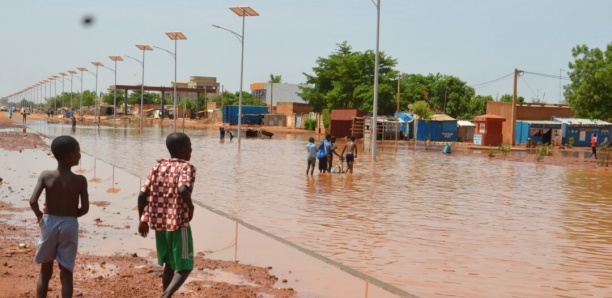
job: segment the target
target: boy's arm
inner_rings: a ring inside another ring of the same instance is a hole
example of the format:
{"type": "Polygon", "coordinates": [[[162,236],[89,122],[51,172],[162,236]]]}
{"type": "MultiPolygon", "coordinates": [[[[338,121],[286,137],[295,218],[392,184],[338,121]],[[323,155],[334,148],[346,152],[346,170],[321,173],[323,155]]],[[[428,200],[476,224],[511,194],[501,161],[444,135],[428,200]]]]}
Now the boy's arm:
{"type": "Polygon", "coordinates": [[[44,181],[46,172],[43,172],[39,177],[36,185],[29,201],[30,206],[37,218],[37,222],[41,222],[40,221],[42,217],[43,213],[40,209],[38,202],[38,200],[44,189],[44,181]]]}
{"type": "Polygon", "coordinates": [[[147,223],[141,221],[142,215],[147,204],[147,199],[148,195],[144,192],[140,191],[138,197],[138,222],[139,220],[138,230],[139,234],[143,237],[146,237],[149,231],[149,227],[147,223]]]}
{"type": "Polygon", "coordinates": [[[87,187],[88,187],[86,178],[84,176],[80,176],[81,180],[81,186],[82,184],[80,195],[80,208],[79,208],[77,213],[77,217],[80,217],[88,213],[89,209],[89,196],[87,187]]]}
{"type": "Polygon", "coordinates": [[[193,217],[194,211],[194,207],[191,196],[191,191],[188,187],[184,186],[180,186],[179,189],[179,194],[181,197],[184,203],[186,203],[189,209],[189,220],[191,221],[193,217]]]}

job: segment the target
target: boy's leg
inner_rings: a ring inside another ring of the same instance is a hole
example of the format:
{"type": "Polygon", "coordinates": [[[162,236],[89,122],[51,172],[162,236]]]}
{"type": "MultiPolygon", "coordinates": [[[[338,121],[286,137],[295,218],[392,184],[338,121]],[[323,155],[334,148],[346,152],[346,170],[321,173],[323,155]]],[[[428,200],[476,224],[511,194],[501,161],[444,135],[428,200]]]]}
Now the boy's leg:
{"type": "Polygon", "coordinates": [[[50,262],[42,263],[38,281],[37,284],[37,292],[36,297],[39,298],[43,298],[47,297],[48,288],[49,282],[53,274],[53,261],[50,262]]]}
{"type": "Polygon", "coordinates": [[[68,298],[73,297],[73,272],[72,272],[64,267],[62,265],[58,264],[60,269],[60,279],[62,287],[62,298],[68,298]]]}
{"type": "MultiPolygon", "coordinates": [[[[182,285],[186,280],[193,268],[194,263],[193,254],[193,240],[190,227],[186,227],[170,232],[156,232],[156,238],[166,235],[167,245],[169,245],[166,257],[164,261],[165,266],[162,278],[162,282],[164,287],[163,292],[161,297],[171,297],[182,285]]],[[[160,243],[158,242],[158,255],[163,248],[159,246],[160,243]]]]}
{"type": "Polygon", "coordinates": [[[165,292],[168,287],[174,276],[174,271],[170,265],[169,264],[165,264],[165,265],[162,277],[163,292],[165,292]]]}
{"type": "Polygon", "coordinates": [[[163,298],[172,297],[172,296],[182,285],[186,280],[191,272],[191,270],[186,270],[177,272],[174,275],[174,271],[169,267],[171,266],[166,265],[166,267],[164,270],[164,279],[166,276],[167,268],[170,268],[170,271],[172,271],[172,275],[173,275],[169,284],[164,290],[164,291],[161,296],[163,298]]]}

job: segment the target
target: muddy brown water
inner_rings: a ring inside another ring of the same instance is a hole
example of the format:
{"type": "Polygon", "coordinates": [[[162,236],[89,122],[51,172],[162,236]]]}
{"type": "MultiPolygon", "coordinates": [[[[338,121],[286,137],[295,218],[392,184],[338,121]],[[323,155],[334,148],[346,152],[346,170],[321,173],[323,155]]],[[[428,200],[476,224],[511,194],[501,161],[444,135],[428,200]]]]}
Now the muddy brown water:
{"type": "MultiPolygon", "coordinates": [[[[612,297],[612,172],[591,173],[587,170],[489,159],[470,154],[450,155],[403,146],[379,145],[377,161],[372,162],[367,154],[360,153],[353,175],[305,175],[307,136],[277,134],[271,139],[247,139],[219,142],[218,130],[185,130],[191,138],[193,146],[192,161],[198,169],[194,197],[198,201],[366,274],[421,297],[612,297]]],[[[74,132],[66,125],[31,122],[28,127],[51,137],[69,133],[79,140],[83,151],[143,178],[156,158],[166,157],[165,136],[173,130],[149,126],[141,134],[137,129],[80,127],[74,132]]]]}

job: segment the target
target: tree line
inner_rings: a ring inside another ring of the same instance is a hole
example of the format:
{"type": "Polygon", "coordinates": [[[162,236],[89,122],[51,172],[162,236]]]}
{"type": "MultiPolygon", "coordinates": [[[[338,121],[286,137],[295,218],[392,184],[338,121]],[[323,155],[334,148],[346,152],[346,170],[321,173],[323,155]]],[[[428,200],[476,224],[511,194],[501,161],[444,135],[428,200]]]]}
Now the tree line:
{"type": "MultiPolygon", "coordinates": [[[[419,110],[427,108],[433,112],[441,112],[457,119],[473,119],[476,115],[486,114],[486,103],[495,99],[490,95],[477,95],[474,89],[458,77],[440,74],[404,74],[395,69],[397,60],[380,51],[379,56],[378,109],[380,115],[392,115],[397,111],[414,110],[415,103],[419,110]]],[[[344,42],[337,45],[337,49],[327,57],[319,57],[312,69],[313,74],[305,73],[307,87],[302,87],[300,96],[318,112],[327,113],[332,109],[353,108],[369,112],[373,112],[374,78],[374,66],[375,54],[371,49],[361,52],[352,50],[351,46],[344,42]]],[[[564,86],[564,95],[577,117],[612,119],[612,42],[605,51],[590,49],[586,46],[577,46],[572,51],[575,61],[568,63],[571,84],[564,86]]],[[[499,101],[512,102],[512,94],[503,94],[499,101]]],[[[517,102],[524,102],[524,97],[518,97],[517,102]]]]}

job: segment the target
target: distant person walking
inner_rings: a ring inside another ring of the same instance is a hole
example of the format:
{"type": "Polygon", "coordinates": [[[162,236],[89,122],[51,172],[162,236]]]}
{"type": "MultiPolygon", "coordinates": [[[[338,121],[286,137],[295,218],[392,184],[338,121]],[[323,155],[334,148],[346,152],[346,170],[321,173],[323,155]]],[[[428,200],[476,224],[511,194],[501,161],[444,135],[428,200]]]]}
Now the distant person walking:
{"type": "Polygon", "coordinates": [[[25,123],[27,122],[27,117],[28,111],[27,109],[23,109],[21,110],[22,114],[22,122],[25,123]]]}
{"type": "Polygon", "coordinates": [[[308,176],[309,170],[312,177],[314,170],[316,162],[317,151],[317,147],[314,142],[314,137],[309,137],[309,142],[306,146],[307,150],[307,168],[306,173],[308,176]]]}
{"type": "Polygon", "coordinates": [[[597,134],[595,133],[593,133],[591,140],[591,146],[592,152],[590,156],[588,157],[591,158],[594,154],[595,156],[595,158],[598,159],[597,156],[597,134]]]}
{"type": "Polygon", "coordinates": [[[13,113],[13,111],[14,107],[9,107],[8,110],[8,115],[9,119],[12,119],[13,113]]]}

